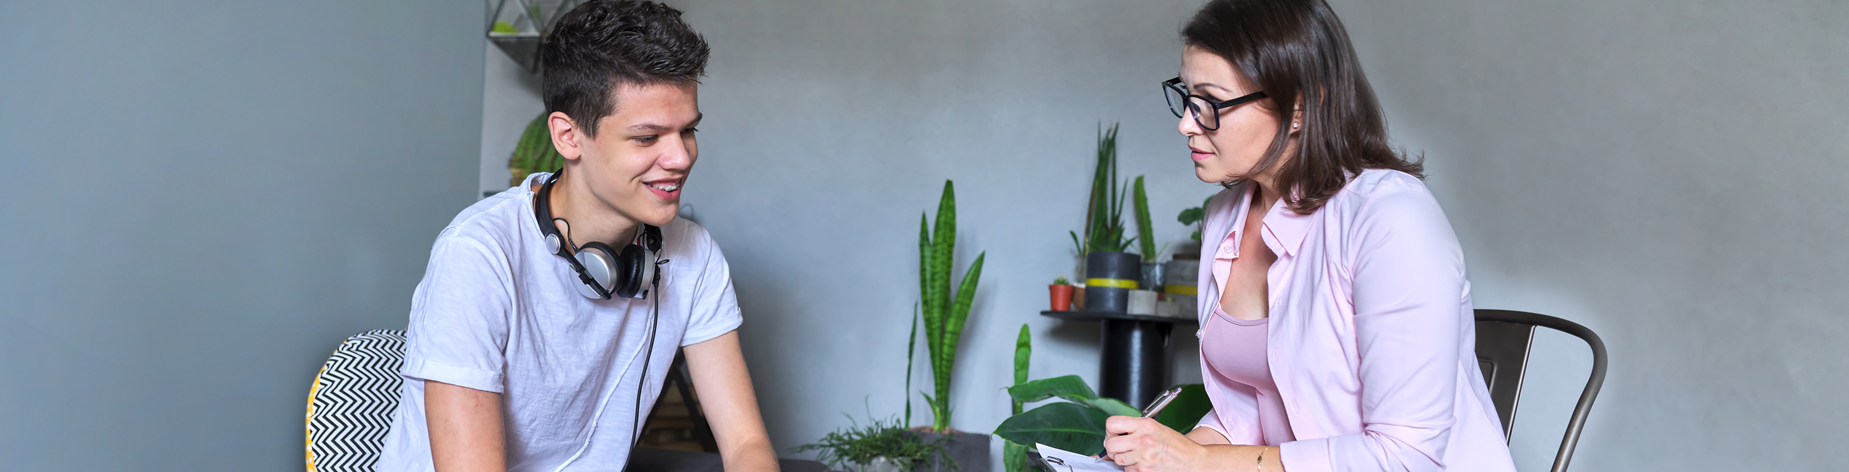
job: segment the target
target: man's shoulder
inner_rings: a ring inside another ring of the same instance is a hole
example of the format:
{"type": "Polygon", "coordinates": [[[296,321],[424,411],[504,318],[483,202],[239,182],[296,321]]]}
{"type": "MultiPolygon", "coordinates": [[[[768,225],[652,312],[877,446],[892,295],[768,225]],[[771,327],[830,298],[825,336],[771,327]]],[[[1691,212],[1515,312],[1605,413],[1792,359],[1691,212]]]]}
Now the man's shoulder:
{"type": "Polygon", "coordinates": [[[663,235],[664,252],[670,254],[703,255],[717,248],[717,244],[706,229],[700,225],[685,218],[676,217],[660,228],[663,235]]]}
{"type": "Polygon", "coordinates": [[[447,239],[461,239],[499,246],[505,246],[518,238],[523,229],[522,223],[536,226],[527,215],[524,205],[527,200],[520,192],[510,190],[496,194],[473,204],[461,211],[451,220],[438,237],[439,243],[447,239]]]}

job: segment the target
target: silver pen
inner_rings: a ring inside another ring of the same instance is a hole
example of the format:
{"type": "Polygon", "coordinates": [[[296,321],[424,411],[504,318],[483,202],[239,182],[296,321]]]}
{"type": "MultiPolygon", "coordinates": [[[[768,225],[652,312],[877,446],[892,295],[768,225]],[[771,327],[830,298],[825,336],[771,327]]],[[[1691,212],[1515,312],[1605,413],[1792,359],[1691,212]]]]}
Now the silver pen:
{"type": "Polygon", "coordinates": [[[1177,397],[1182,390],[1181,386],[1165,391],[1156,398],[1149,406],[1144,409],[1142,416],[1146,418],[1153,418],[1173,400],[1177,397]]]}

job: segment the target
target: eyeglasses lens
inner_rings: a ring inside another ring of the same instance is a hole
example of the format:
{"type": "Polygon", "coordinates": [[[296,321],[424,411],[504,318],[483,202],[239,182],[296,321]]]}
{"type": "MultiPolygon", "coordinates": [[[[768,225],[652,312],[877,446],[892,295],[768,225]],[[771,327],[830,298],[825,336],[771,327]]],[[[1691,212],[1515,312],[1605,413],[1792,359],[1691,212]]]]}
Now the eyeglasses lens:
{"type": "Polygon", "coordinates": [[[1174,85],[1165,84],[1163,88],[1167,104],[1172,113],[1178,118],[1185,116],[1186,112],[1185,107],[1186,98],[1184,93],[1174,85]]]}
{"type": "Polygon", "coordinates": [[[1210,130],[1217,130],[1218,124],[1219,110],[1212,104],[1207,102],[1204,98],[1197,96],[1188,97],[1187,107],[1194,112],[1196,121],[1203,129],[1210,130]]]}

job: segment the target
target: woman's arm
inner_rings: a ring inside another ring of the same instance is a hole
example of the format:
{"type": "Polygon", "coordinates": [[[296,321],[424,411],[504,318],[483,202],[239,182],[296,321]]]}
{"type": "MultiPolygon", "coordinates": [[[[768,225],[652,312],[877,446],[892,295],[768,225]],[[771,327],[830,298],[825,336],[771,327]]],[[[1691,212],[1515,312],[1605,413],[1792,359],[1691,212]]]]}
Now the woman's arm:
{"type": "Polygon", "coordinates": [[[684,350],[695,388],[719,446],[724,469],[728,471],[778,471],[778,465],[761,418],[736,331],[732,331],[718,337],[685,347],[684,350]]]}
{"type": "Polygon", "coordinates": [[[505,472],[504,438],[501,394],[433,381],[424,381],[427,424],[434,468],[440,472],[505,472]]]}
{"type": "Polygon", "coordinates": [[[1197,428],[1185,436],[1150,418],[1117,416],[1107,419],[1107,437],[1104,443],[1107,457],[1130,472],[1224,471],[1229,472],[1282,472],[1286,470],[1278,457],[1278,448],[1258,446],[1226,444],[1223,436],[1209,428],[1197,428]]]}

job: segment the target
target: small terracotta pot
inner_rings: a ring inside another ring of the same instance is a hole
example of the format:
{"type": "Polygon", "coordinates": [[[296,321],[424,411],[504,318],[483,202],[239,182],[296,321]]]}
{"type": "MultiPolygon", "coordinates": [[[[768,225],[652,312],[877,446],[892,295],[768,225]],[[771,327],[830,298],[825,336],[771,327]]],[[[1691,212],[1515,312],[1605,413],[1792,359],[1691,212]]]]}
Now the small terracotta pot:
{"type": "Polygon", "coordinates": [[[1049,285],[1051,304],[1051,309],[1055,311],[1070,311],[1074,291],[1074,287],[1070,285],[1056,285],[1049,285]]]}

